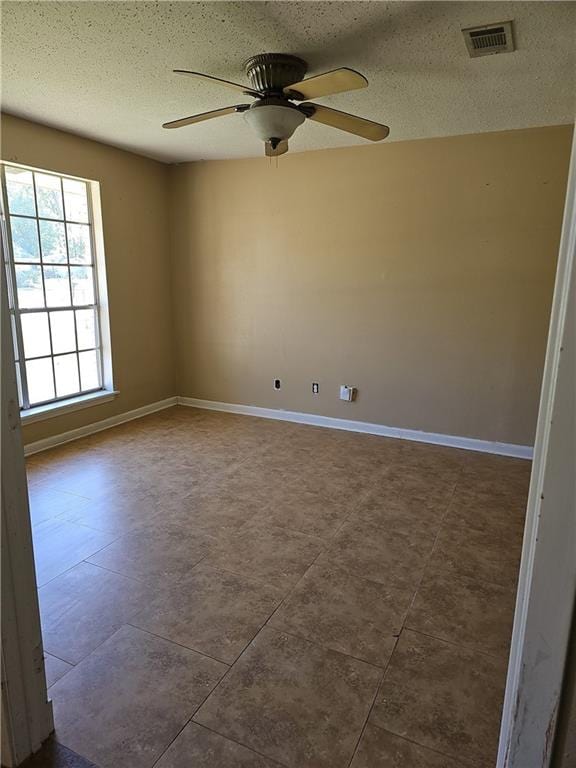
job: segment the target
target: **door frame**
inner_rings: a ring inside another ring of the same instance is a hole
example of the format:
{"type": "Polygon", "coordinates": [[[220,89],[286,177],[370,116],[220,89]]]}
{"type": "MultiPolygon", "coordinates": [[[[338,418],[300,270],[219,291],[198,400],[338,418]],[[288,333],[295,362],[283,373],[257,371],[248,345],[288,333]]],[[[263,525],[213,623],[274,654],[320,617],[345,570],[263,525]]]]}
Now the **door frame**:
{"type": "Polygon", "coordinates": [[[24,759],[37,750],[54,729],[51,703],[48,699],[44,667],[43,650],[34,560],[25,463],[9,310],[2,236],[0,240],[1,306],[1,571],[1,713],[2,719],[1,742],[1,765],[11,768],[20,764],[24,759]]]}
{"type": "Polygon", "coordinates": [[[575,418],[576,383],[574,351],[576,341],[574,337],[576,289],[576,131],[573,140],[563,224],[538,417],[522,554],[497,763],[497,768],[549,768],[552,758],[552,750],[566,668],[568,645],[576,595],[576,481],[575,418]]]}

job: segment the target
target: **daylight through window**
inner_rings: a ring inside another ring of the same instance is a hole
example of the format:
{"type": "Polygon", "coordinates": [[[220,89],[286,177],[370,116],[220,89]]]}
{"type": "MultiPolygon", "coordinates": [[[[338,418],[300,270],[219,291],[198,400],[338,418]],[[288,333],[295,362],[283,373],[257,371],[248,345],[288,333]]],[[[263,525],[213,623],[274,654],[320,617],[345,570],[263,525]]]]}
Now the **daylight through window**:
{"type": "Polygon", "coordinates": [[[6,262],[19,394],[22,409],[65,399],[102,389],[102,356],[90,188],[90,183],[79,179],[4,164],[2,168],[2,191],[5,216],[6,262]]]}

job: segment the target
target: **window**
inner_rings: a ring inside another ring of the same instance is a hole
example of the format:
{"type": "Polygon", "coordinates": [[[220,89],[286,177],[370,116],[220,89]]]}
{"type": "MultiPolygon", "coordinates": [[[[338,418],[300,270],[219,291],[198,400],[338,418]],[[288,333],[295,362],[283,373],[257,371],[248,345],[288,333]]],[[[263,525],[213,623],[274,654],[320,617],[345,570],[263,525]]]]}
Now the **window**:
{"type": "Polygon", "coordinates": [[[105,276],[99,274],[95,244],[93,182],[14,165],[2,164],[2,195],[7,246],[6,264],[20,404],[23,411],[106,390],[103,354],[103,325],[108,326],[98,296],[105,276]]]}

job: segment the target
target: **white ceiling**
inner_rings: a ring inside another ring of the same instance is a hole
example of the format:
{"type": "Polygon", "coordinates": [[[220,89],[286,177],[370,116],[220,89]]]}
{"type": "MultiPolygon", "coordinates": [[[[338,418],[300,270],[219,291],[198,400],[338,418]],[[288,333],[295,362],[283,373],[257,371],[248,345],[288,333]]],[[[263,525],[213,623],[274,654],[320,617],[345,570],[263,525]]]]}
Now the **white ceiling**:
{"type": "MultiPolygon", "coordinates": [[[[575,110],[576,2],[207,2],[16,2],[2,1],[2,106],[5,111],[170,162],[262,155],[264,149],[239,114],[171,131],[160,128],[165,121],[239,102],[234,91],[170,74],[173,68],[189,68],[244,83],[243,61],[252,54],[277,51],[298,54],[309,62],[309,75],[345,65],[365,73],[370,88],[318,100],[322,103],[390,125],[390,141],[557,124],[573,122],[575,110]],[[460,28],[514,19],[517,49],[514,53],[469,59],[460,28]]],[[[291,141],[292,152],[364,143],[358,138],[307,120],[291,141]]]]}

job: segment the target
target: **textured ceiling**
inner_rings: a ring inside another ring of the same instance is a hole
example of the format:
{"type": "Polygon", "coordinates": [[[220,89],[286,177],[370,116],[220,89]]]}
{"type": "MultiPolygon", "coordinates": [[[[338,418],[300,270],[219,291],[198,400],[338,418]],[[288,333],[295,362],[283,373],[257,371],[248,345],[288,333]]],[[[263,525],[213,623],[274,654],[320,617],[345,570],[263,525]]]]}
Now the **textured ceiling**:
{"type": "MultiPolygon", "coordinates": [[[[189,68],[245,83],[242,62],[252,54],[276,51],[294,53],[308,60],[310,74],[346,65],[367,75],[369,89],[318,99],[321,103],[389,124],[392,141],[573,122],[575,108],[576,2],[381,2],[16,2],[2,1],[2,104],[5,111],[170,162],[262,155],[263,147],[239,114],[171,131],[160,128],[164,121],[237,103],[234,91],[170,74],[173,68],[189,68]],[[514,53],[469,59],[461,33],[462,27],[514,19],[517,49],[514,53]]],[[[291,151],[360,144],[362,140],[308,120],[291,140],[291,151]]]]}

